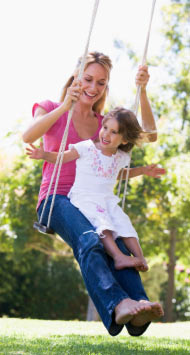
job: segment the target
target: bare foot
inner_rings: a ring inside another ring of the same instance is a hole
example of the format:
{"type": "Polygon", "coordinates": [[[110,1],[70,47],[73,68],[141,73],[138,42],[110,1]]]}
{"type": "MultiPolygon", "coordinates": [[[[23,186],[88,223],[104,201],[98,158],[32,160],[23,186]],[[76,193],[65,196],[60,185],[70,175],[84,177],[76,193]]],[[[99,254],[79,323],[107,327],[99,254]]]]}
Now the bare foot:
{"type": "Polygon", "coordinates": [[[142,263],[142,265],[135,267],[137,271],[145,272],[148,271],[149,267],[148,266],[145,258],[143,257],[141,257],[142,263]]]}
{"type": "Polygon", "coordinates": [[[141,312],[133,317],[131,321],[131,324],[135,326],[141,326],[147,323],[158,319],[164,315],[164,312],[161,305],[157,302],[154,302],[152,303],[148,301],[142,300],[143,301],[139,301],[139,303],[146,305],[146,304],[150,306],[150,310],[146,309],[141,312]]]}
{"type": "Polygon", "coordinates": [[[145,310],[149,311],[151,310],[150,301],[148,304],[143,302],[139,302],[131,299],[129,298],[127,298],[123,300],[115,307],[115,320],[117,324],[125,324],[131,320],[133,318],[142,312],[146,311],[145,310]]]}
{"type": "Polygon", "coordinates": [[[119,258],[114,258],[114,265],[116,270],[120,270],[126,268],[135,267],[135,268],[139,267],[143,267],[144,266],[143,261],[141,258],[137,257],[129,256],[124,255],[126,254],[121,254],[117,257],[119,258]]]}

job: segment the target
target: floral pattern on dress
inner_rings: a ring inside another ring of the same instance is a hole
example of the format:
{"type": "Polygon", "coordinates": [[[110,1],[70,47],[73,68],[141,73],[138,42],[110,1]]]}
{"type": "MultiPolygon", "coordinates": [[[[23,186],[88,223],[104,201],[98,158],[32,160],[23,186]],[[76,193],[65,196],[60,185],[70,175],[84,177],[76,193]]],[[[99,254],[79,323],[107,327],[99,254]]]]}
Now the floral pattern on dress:
{"type": "Polygon", "coordinates": [[[105,208],[101,207],[103,206],[97,205],[96,204],[96,208],[97,212],[104,213],[105,212],[105,208]]]}
{"type": "Polygon", "coordinates": [[[92,169],[95,174],[95,176],[100,176],[106,178],[113,178],[118,171],[118,164],[121,159],[121,155],[116,153],[116,154],[111,157],[110,156],[111,163],[108,167],[104,167],[104,165],[101,159],[101,151],[98,151],[95,146],[90,146],[88,149],[88,153],[90,157],[91,161],[91,165],[92,169]]]}

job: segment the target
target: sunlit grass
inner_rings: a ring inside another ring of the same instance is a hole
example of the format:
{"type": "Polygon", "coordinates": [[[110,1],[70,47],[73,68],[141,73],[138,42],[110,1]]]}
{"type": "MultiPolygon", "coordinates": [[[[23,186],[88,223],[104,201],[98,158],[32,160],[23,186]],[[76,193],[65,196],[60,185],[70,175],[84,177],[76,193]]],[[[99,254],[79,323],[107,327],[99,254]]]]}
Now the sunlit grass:
{"type": "Polygon", "coordinates": [[[169,354],[178,355],[190,354],[190,322],[167,324],[152,324],[144,336],[137,338],[128,336],[125,328],[120,335],[116,337],[110,337],[101,322],[48,321],[23,319],[25,320],[2,318],[0,321],[0,355],[13,354],[17,355],[26,354],[32,354],[39,355],[43,354],[80,355],[126,355],[154,355],[156,354],[163,355],[169,354]]]}

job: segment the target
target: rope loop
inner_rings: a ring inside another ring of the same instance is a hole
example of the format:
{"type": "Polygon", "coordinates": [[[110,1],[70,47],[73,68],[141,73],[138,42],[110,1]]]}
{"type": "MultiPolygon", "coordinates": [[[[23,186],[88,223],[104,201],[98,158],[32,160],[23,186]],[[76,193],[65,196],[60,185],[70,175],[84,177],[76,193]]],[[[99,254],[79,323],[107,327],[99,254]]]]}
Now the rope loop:
{"type": "MultiPolygon", "coordinates": [[[[152,21],[155,7],[156,1],[157,0],[153,0],[149,24],[144,50],[142,61],[141,65],[145,65],[147,57],[148,48],[151,30],[152,21]]],[[[129,176],[130,166],[131,161],[132,151],[130,151],[129,156],[129,163],[127,167],[126,179],[125,180],[124,191],[122,201],[122,209],[124,210],[125,205],[125,201],[127,192],[127,188],[129,176]]],[[[140,84],[137,88],[137,91],[135,99],[134,106],[133,110],[135,115],[137,116],[138,112],[140,98],[141,90],[140,84]]],[[[118,191],[117,195],[119,196],[120,194],[122,182],[123,174],[123,172],[122,172],[119,183],[118,187],[118,191]]],[[[155,133],[155,129],[154,131],[149,132],[151,135],[151,133],[155,133]]]]}

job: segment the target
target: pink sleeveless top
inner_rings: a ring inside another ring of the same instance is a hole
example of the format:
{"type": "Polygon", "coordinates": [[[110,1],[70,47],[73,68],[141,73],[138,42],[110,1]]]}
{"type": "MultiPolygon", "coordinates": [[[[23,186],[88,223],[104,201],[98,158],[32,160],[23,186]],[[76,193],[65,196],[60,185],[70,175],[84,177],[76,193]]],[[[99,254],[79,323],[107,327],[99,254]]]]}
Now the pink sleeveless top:
{"type": "MultiPolygon", "coordinates": [[[[46,133],[43,137],[44,149],[46,151],[59,151],[59,149],[66,124],[68,115],[68,112],[65,112],[56,122],[46,133]]],[[[75,178],[75,173],[76,165],[75,161],[71,161],[73,162],[66,163],[62,165],[61,170],[59,181],[56,193],[62,195],[67,195],[71,188],[74,182],[75,178]]],[[[37,208],[38,208],[41,202],[46,196],[54,167],[54,164],[46,162],[45,161],[43,165],[42,176],[42,180],[40,188],[38,201],[37,208]]],[[[69,130],[68,137],[65,149],[68,149],[69,144],[74,144],[84,140],[79,137],[74,127],[72,120],[71,119],[69,130]]],[[[36,108],[40,106],[48,112],[52,111],[60,105],[60,103],[55,103],[51,101],[47,100],[40,103],[35,103],[32,110],[33,116],[34,116],[36,108]]],[[[99,131],[101,127],[101,123],[103,118],[100,114],[95,113],[98,119],[98,127],[97,131],[93,137],[90,138],[93,140],[98,138],[99,131]]],[[[55,182],[57,174],[56,174],[51,189],[50,194],[53,194],[55,182]]]]}

